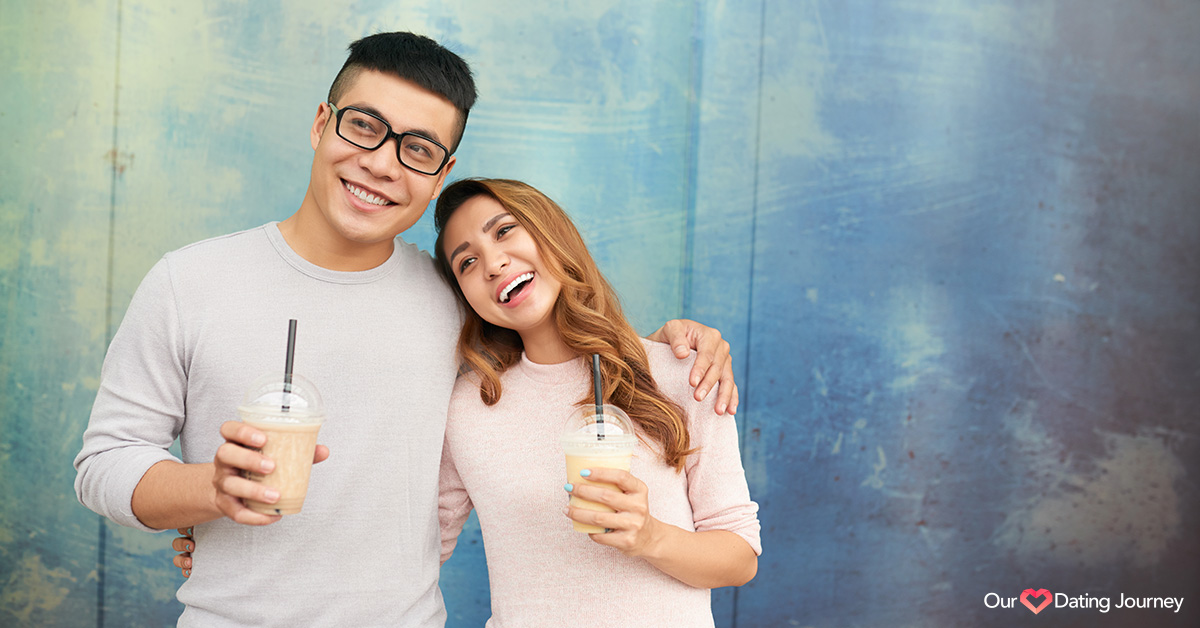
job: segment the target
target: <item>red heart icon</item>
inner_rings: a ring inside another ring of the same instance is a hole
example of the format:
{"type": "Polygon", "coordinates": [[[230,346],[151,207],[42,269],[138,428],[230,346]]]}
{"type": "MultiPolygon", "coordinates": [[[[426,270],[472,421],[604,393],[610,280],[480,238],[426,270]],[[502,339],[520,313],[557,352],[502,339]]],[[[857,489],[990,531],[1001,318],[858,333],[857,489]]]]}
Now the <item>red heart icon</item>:
{"type": "Polygon", "coordinates": [[[1036,615],[1042,610],[1049,605],[1052,597],[1050,592],[1044,588],[1036,591],[1030,588],[1023,591],[1020,597],[1020,601],[1036,615]],[[1036,607],[1026,599],[1031,596],[1036,598],[1044,596],[1046,598],[1036,607]]]}

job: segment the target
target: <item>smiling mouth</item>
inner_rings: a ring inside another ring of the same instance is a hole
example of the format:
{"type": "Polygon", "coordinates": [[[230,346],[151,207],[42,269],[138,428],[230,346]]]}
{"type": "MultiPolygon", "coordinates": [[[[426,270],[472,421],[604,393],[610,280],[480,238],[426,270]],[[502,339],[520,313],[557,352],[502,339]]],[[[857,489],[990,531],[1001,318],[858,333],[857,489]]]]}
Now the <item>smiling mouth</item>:
{"type": "Polygon", "coordinates": [[[510,301],[512,297],[521,292],[532,280],[534,276],[532,272],[526,272],[512,280],[501,292],[499,298],[499,303],[506,303],[510,301]]]}
{"type": "Polygon", "coordinates": [[[395,204],[388,199],[380,197],[358,187],[348,182],[343,181],[344,187],[353,195],[364,202],[372,205],[381,206],[386,206],[395,204]]]}

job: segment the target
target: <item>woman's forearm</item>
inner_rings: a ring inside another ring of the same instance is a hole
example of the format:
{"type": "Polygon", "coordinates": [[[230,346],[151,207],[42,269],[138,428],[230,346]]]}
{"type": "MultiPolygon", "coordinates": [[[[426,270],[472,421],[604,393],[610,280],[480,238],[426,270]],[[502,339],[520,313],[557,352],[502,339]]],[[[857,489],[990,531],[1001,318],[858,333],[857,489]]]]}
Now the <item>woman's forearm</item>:
{"type": "Polygon", "coordinates": [[[757,573],[757,555],[746,541],[734,533],[723,530],[692,532],[655,520],[654,540],[641,557],[663,572],[691,586],[699,588],[714,588],[747,584],[757,573]]]}

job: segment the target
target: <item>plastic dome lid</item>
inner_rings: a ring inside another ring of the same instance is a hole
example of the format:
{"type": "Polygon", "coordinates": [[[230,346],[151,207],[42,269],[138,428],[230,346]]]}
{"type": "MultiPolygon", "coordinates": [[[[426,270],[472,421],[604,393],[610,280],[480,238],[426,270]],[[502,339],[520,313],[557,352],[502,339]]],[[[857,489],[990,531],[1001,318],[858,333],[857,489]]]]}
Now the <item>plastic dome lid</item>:
{"type": "Polygon", "coordinates": [[[323,401],[316,387],[311,381],[299,374],[292,374],[290,383],[284,380],[284,375],[281,373],[261,376],[247,390],[239,410],[245,412],[251,412],[263,418],[267,417],[287,422],[320,422],[325,414],[323,401]]]}
{"type": "Polygon", "coordinates": [[[561,437],[564,446],[583,446],[596,447],[606,445],[618,447],[630,447],[638,441],[631,420],[625,412],[618,407],[608,404],[603,404],[603,416],[597,414],[594,404],[573,408],[565,423],[561,437]]]}

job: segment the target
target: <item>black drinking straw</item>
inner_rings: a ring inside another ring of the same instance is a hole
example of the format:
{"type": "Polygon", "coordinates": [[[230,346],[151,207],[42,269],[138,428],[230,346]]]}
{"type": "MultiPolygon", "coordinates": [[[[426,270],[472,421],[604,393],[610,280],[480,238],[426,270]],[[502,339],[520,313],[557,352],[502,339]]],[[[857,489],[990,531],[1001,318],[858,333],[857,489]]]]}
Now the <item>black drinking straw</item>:
{"type": "Polygon", "coordinates": [[[603,397],[602,388],[602,380],[600,368],[600,358],[599,354],[592,354],[593,373],[595,413],[598,440],[605,439],[604,430],[603,397]]]}
{"type": "Polygon", "coordinates": [[[288,397],[291,393],[292,385],[295,338],[296,333],[297,319],[289,319],[284,378],[284,395],[282,409],[283,412],[290,412],[290,405],[287,403],[288,397]]]}

